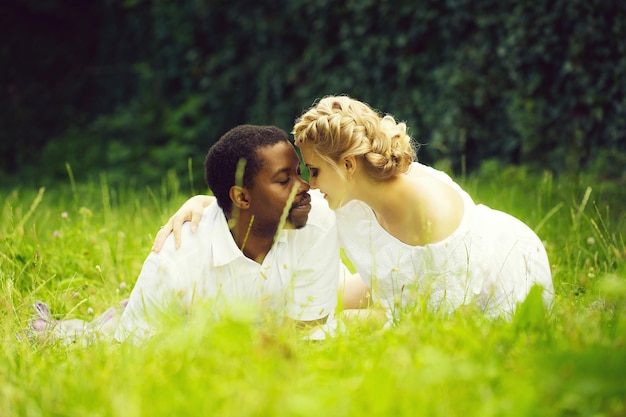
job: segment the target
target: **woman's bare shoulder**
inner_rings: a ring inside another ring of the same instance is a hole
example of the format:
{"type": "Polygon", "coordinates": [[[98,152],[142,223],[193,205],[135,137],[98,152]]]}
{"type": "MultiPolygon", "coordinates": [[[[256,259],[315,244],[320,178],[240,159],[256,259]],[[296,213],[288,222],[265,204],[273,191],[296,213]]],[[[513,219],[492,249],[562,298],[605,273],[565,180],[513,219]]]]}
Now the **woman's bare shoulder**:
{"type": "Polygon", "coordinates": [[[427,170],[420,169],[411,171],[411,182],[414,188],[416,198],[420,203],[415,207],[423,221],[423,226],[424,230],[428,235],[428,242],[433,243],[443,240],[452,234],[460,225],[465,211],[465,204],[463,198],[457,189],[447,182],[434,176],[427,170]]]}

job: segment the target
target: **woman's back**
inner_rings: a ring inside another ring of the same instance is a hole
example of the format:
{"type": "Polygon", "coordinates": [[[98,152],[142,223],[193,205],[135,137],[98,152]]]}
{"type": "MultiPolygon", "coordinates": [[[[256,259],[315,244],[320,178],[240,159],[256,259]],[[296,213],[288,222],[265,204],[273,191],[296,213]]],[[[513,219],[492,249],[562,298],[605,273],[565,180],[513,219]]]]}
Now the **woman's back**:
{"type": "Polygon", "coordinates": [[[380,207],[385,207],[384,212],[376,212],[376,217],[380,225],[391,235],[400,241],[412,246],[421,246],[442,241],[452,234],[459,226],[462,220],[465,209],[465,203],[461,194],[452,185],[449,181],[443,180],[433,173],[429,167],[419,164],[413,164],[410,170],[405,174],[398,175],[395,185],[390,187],[384,186],[378,198],[383,201],[380,207]]]}

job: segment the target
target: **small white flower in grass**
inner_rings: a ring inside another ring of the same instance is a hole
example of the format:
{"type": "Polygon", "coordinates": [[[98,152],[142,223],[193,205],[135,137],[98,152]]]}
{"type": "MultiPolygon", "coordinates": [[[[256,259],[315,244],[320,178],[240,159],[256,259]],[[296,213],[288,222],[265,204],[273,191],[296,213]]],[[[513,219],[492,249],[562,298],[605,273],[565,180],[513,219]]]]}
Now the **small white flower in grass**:
{"type": "Polygon", "coordinates": [[[119,285],[119,289],[121,290],[125,290],[127,286],[125,282],[121,282],[119,285]]]}
{"type": "Polygon", "coordinates": [[[68,212],[65,211],[61,213],[61,217],[64,218],[68,218],[69,214],[68,216],[68,212]]]}
{"type": "Polygon", "coordinates": [[[595,244],[595,239],[592,237],[588,237],[587,240],[587,244],[591,246],[595,244]]]}
{"type": "Polygon", "coordinates": [[[54,230],[53,233],[53,237],[56,238],[60,236],[60,232],[58,230],[54,230]]]}
{"type": "Polygon", "coordinates": [[[89,315],[93,315],[94,313],[94,311],[92,307],[89,307],[87,310],[87,312],[89,315]]]}
{"type": "Polygon", "coordinates": [[[101,267],[98,265],[96,265],[95,268],[99,273],[102,273],[101,267]]]}

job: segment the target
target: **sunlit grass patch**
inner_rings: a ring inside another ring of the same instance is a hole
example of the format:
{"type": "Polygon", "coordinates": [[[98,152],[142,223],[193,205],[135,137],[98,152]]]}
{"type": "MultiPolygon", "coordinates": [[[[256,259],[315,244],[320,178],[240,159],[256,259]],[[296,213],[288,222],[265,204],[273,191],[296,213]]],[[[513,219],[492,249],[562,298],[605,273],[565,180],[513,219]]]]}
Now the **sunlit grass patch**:
{"type": "Polygon", "coordinates": [[[510,320],[488,320],[471,307],[444,316],[424,309],[403,312],[397,326],[384,330],[346,321],[344,331],[326,341],[307,341],[293,329],[276,325],[259,325],[243,319],[203,320],[201,314],[172,325],[142,346],[104,342],[85,345],[30,341],[25,332],[36,299],[48,302],[56,318],[91,319],[129,295],[158,228],[185,198],[173,177],[165,180],[161,190],[111,189],[103,176],[98,183],[62,185],[44,191],[23,189],[0,190],[0,292],[0,416],[170,416],[177,415],[248,416],[392,415],[405,416],[621,416],[626,414],[626,219],[624,184],[607,183],[583,175],[566,182],[547,173],[534,173],[508,167],[501,176],[488,172],[467,177],[464,183],[477,201],[515,214],[536,230],[548,250],[554,276],[556,295],[552,308],[548,310],[532,295],[510,320]]]}

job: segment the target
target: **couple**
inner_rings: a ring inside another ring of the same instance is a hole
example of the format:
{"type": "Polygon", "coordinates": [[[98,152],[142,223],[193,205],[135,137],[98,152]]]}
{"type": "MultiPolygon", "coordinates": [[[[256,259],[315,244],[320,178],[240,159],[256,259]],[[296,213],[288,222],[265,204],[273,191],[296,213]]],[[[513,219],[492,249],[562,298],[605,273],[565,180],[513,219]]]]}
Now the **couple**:
{"type": "Polygon", "coordinates": [[[389,324],[397,320],[403,308],[412,308],[425,301],[431,309],[447,313],[463,305],[475,305],[489,317],[509,317],[534,285],[542,286],[544,303],[551,304],[553,288],[547,255],[540,240],[525,224],[508,214],[474,203],[470,196],[445,174],[414,161],[415,155],[404,123],[399,123],[390,115],[381,116],[366,104],[345,96],[324,97],[297,120],[293,130],[295,141],[310,172],[310,184],[321,191],[328,204],[316,209],[317,193],[311,192],[311,211],[307,226],[299,230],[285,230],[272,237],[281,224],[269,214],[288,199],[276,189],[279,185],[292,184],[294,203],[286,214],[292,227],[303,226],[308,208],[304,199],[310,186],[298,177],[297,156],[289,143],[289,151],[267,146],[258,147],[262,169],[274,165],[283,152],[290,153],[294,166],[272,176],[256,177],[261,171],[245,171],[242,186],[233,186],[227,192],[216,190],[211,182],[207,157],[207,180],[218,202],[208,196],[195,196],[175,214],[157,236],[153,253],[148,257],[116,334],[120,340],[138,332],[136,324],[125,330],[124,323],[137,323],[136,312],[145,311],[144,294],[154,287],[172,289],[202,265],[207,279],[193,283],[194,291],[202,290],[220,275],[211,271],[224,266],[201,256],[195,247],[198,241],[214,239],[203,226],[223,212],[229,219],[239,218],[220,239],[258,267],[266,255],[281,248],[281,234],[292,234],[283,244],[299,254],[294,265],[285,264],[292,276],[276,277],[278,270],[258,271],[268,282],[276,279],[277,286],[266,285],[255,295],[256,288],[247,282],[239,284],[226,279],[215,285],[222,291],[241,284],[240,290],[249,290],[248,297],[259,300],[268,296],[285,316],[299,321],[318,323],[331,319],[338,278],[343,292],[343,309],[360,308],[369,295],[384,308],[389,324]],[[339,263],[338,246],[342,246],[359,274],[346,274],[339,263]],[[326,222],[326,237],[313,238],[314,220],[326,222]],[[171,270],[170,265],[151,265],[152,261],[173,257],[182,273],[171,270]],[[296,236],[303,232],[312,235],[305,247],[297,248],[296,236]],[[170,276],[154,279],[155,273],[165,270],[170,276]],[[180,229],[185,220],[191,220],[189,227],[180,229]],[[300,273],[310,277],[301,280],[300,273]],[[173,229],[175,237],[167,237],[173,229]]]}
{"type": "MultiPolygon", "coordinates": [[[[366,104],[346,96],[330,96],[322,99],[297,119],[293,131],[295,142],[310,173],[310,185],[321,192],[335,214],[339,243],[357,270],[358,274],[340,274],[344,309],[357,309],[366,304],[369,296],[384,308],[388,322],[396,321],[402,308],[412,308],[424,300],[433,309],[447,313],[463,305],[475,305],[489,317],[510,317],[534,285],[542,286],[544,304],[550,305],[553,297],[553,287],[548,258],[542,243],[532,230],[511,215],[479,205],[446,174],[414,161],[415,155],[405,123],[399,123],[390,115],[381,115],[366,104]]],[[[211,207],[214,200],[211,196],[194,196],[168,222],[157,235],[154,248],[157,253],[173,231],[176,248],[180,245],[182,224],[190,219],[190,230],[195,230],[205,207],[211,207]]]]}

